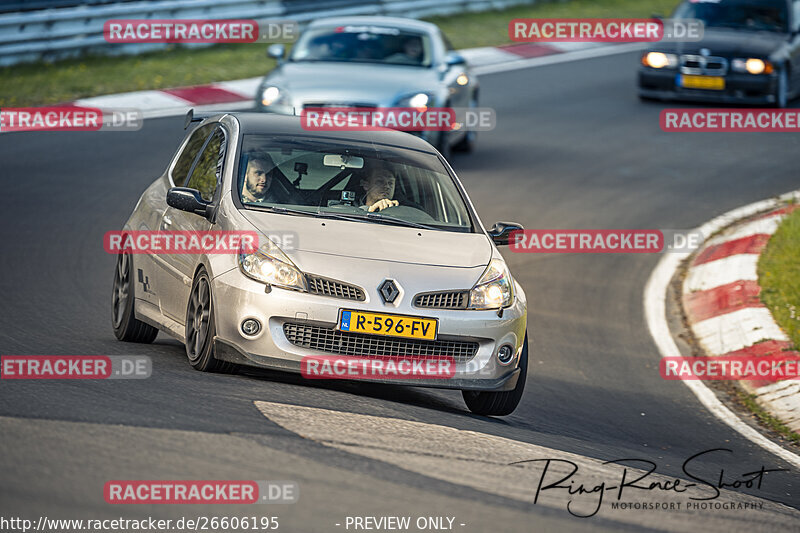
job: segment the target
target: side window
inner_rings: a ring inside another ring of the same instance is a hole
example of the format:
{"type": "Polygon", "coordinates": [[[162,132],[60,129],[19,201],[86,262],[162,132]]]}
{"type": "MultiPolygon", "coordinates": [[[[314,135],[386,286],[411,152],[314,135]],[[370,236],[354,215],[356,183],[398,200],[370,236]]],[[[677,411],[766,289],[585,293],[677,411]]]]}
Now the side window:
{"type": "Polygon", "coordinates": [[[221,127],[217,127],[209,139],[205,148],[200,155],[191,174],[187,187],[198,190],[204,200],[208,201],[212,200],[221,175],[226,145],[226,140],[224,132],[221,127]]]}
{"type": "Polygon", "coordinates": [[[791,26],[790,30],[796,31],[800,30],[800,0],[796,0],[793,4],[793,9],[791,26]]]}
{"type": "Polygon", "coordinates": [[[179,187],[185,184],[191,167],[209,135],[215,126],[214,124],[208,124],[194,131],[179,157],[172,171],[172,175],[173,183],[179,187]]]}

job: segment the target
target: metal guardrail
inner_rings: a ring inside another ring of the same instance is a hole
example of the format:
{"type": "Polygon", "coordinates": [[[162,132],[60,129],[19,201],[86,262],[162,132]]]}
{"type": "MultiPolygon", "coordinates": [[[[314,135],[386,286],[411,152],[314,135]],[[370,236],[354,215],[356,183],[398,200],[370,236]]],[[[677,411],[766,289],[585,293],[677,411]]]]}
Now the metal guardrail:
{"type": "MultiPolygon", "coordinates": [[[[501,9],[514,5],[533,3],[537,0],[297,0],[160,0],[156,1],[127,1],[12,13],[0,13],[0,66],[42,60],[51,61],[93,53],[107,55],[135,54],[164,48],[169,45],[154,43],[110,44],[103,38],[103,25],[106,20],[115,18],[124,19],[223,19],[227,18],[252,19],[291,19],[302,24],[320,17],[358,15],[382,15],[418,18],[428,16],[501,9]]],[[[187,47],[209,45],[187,44],[187,47]]]]}

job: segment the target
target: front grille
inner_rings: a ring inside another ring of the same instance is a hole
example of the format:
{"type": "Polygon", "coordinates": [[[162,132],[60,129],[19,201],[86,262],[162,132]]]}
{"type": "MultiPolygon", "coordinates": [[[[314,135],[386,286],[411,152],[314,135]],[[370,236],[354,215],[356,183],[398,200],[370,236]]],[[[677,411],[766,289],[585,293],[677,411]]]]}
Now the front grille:
{"type": "Polygon", "coordinates": [[[374,356],[419,358],[448,356],[453,358],[456,363],[464,363],[472,359],[477,353],[479,343],[472,341],[455,341],[441,340],[433,341],[392,338],[338,331],[331,328],[306,324],[284,323],[283,329],[288,341],[297,346],[317,351],[352,356],[374,356]]]}
{"type": "Polygon", "coordinates": [[[414,306],[421,308],[448,309],[466,309],[469,301],[469,291],[444,291],[446,292],[425,293],[417,295],[414,301],[414,306]]]}
{"type": "Polygon", "coordinates": [[[378,107],[375,104],[367,103],[360,103],[356,102],[346,103],[320,102],[307,102],[303,104],[303,109],[314,108],[346,108],[369,109],[374,109],[378,107]]]}
{"type": "Polygon", "coordinates": [[[314,275],[308,274],[306,276],[309,293],[333,297],[343,299],[361,301],[365,301],[365,292],[359,287],[334,280],[314,275]]]}
{"type": "Polygon", "coordinates": [[[690,54],[685,54],[680,56],[681,73],[692,75],[709,75],[722,76],[728,73],[728,61],[725,57],[706,56],[690,54]]]}

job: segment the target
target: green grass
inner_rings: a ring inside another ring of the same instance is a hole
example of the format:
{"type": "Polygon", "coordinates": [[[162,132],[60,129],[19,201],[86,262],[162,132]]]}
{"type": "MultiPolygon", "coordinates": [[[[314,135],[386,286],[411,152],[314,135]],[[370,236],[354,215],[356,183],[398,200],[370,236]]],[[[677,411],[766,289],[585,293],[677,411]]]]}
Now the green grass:
{"type": "MultiPolygon", "coordinates": [[[[274,61],[265,56],[266,46],[257,44],[219,45],[203,48],[172,47],[162,51],[135,56],[108,57],[102,56],[89,56],[79,59],[48,63],[43,62],[0,68],[0,107],[13,107],[61,103],[85,97],[139,90],[175,87],[261,76],[274,67],[274,61]]],[[[647,17],[655,13],[668,14],[677,4],[679,0],[574,0],[567,2],[546,2],[504,10],[433,18],[429,19],[439,25],[458,49],[471,47],[501,45],[511,43],[507,32],[508,24],[512,18],[583,17],[647,17]]]]}
{"type": "Polygon", "coordinates": [[[738,398],[742,403],[755,417],[760,423],[777,433],[793,444],[800,445],[800,435],[792,430],[778,419],[766,411],[757,403],[755,395],[748,393],[741,389],[737,388],[737,394],[738,398]]]}
{"type": "Polygon", "coordinates": [[[785,219],[768,243],[759,260],[758,267],[759,283],[762,287],[761,298],[785,333],[789,336],[796,348],[800,348],[800,208],[785,219]]]}
{"type": "Polygon", "coordinates": [[[509,44],[513,42],[508,36],[508,23],[515,18],[572,18],[581,17],[628,18],[649,17],[654,14],[669,15],[678,4],[680,0],[580,0],[556,1],[519,6],[504,10],[465,14],[447,17],[433,17],[426,19],[438,25],[448,37],[456,49],[509,44]]]}

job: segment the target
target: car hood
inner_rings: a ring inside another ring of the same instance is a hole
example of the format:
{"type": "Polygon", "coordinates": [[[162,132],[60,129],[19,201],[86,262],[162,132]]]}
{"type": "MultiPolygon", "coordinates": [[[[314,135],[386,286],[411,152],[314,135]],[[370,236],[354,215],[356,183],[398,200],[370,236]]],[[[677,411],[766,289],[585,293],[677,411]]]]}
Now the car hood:
{"type": "Polygon", "coordinates": [[[783,45],[787,43],[787,36],[782,34],[767,32],[754,32],[720,28],[705,28],[704,38],[698,42],[660,43],[652,48],[655,50],[680,54],[699,54],[700,49],[708,49],[711,56],[736,57],[746,57],[750,56],[767,57],[776,51],[783,45]]]}
{"type": "Polygon", "coordinates": [[[284,246],[284,252],[303,269],[303,256],[314,255],[315,264],[325,255],[389,262],[463,268],[484,267],[489,263],[492,255],[492,245],[487,236],[481,233],[462,233],[411,228],[376,223],[343,221],[332,219],[297,216],[251,211],[242,211],[244,217],[265,235],[279,235],[288,233],[294,243],[294,247],[284,246]]]}
{"type": "Polygon", "coordinates": [[[274,84],[287,91],[295,104],[311,102],[350,103],[362,103],[383,106],[393,106],[399,98],[421,92],[434,92],[439,81],[438,70],[431,68],[417,68],[406,66],[371,64],[356,64],[340,62],[287,62],[267,76],[264,84],[274,84]]]}

